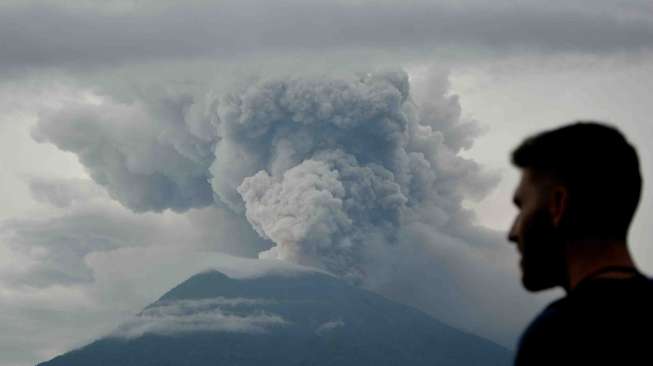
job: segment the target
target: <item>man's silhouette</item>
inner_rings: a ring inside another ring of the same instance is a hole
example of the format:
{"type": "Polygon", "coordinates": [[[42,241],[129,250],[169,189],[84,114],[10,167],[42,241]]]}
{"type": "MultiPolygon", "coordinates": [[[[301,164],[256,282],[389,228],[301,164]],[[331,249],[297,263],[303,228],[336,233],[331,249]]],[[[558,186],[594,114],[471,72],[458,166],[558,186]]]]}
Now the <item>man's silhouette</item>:
{"type": "Polygon", "coordinates": [[[521,169],[521,179],[512,199],[520,211],[509,231],[508,240],[515,243],[519,253],[523,287],[532,292],[560,286],[566,291],[566,296],[550,304],[531,323],[521,336],[515,361],[515,365],[591,365],[602,364],[625,365],[653,365],[653,283],[637,269],[629,253],[626,240],[629,227],[639,202],[642,183],[637,153],[616,128],[598,122],[577,122],[556,129],[545,131],[528,138],[512,152],[512,163],[521,169]]]}

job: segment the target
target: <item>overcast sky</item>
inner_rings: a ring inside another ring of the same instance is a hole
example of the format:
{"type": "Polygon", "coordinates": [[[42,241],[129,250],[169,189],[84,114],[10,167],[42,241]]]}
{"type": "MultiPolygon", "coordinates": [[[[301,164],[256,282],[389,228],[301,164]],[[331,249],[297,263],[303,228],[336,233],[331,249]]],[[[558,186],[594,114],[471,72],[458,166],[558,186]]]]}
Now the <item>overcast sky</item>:
{"type": "Polygon", "coordinates": [[[389,297],[417,307],[453,325],[513,348],[521,329],[547,302],[563,293],[558,290],[532,296],[520,288],[516,250],[504,239],[516,212],[510,200],[520,174],[509,163],[508,154],[527,135],[579,119],[606,120],[619,128],[638,150],[644,182],[642,198],[628,240],[635,259],[645,273],[653,274],[653,234],[647,224],[653,219],[653,162],[650,94],[653,90],[653,4],[644,0],[614,2],[601,0],[547,1],[277,1],[60,1],[4,1],[0,6],[0,282],[0,365],[33,365],[103,335],[193,273],[230,262],[228,256],[274,258],[322,268],[389,297]],[[346,241],[353,249],[339,250],[346,241]]]}

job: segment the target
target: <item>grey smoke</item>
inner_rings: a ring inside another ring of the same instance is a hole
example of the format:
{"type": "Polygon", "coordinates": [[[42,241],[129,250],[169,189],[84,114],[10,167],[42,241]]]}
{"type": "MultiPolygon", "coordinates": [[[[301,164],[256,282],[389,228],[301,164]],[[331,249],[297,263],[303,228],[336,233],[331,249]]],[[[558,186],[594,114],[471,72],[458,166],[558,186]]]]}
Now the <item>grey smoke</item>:
{"type": "MultiPolygon", "coordinates": [[[[213,187],[218,197],[238,211],[244,202],[245,215],[262,237],[271,239],[277,246],[261,255],[319,267],[353,279],[365,278],[366,259],[363,253],[372,245],[379,250],[397,243],[397,231],[407,223],[423,220],[437,227],[447,227],[464,197],[475,196],[479,199],[492,188],[499,178],[485,172],[476,164],[457,155],[466,140],[462,137],[453,138],[451,148],[438,126],[450,133],[461,118],[456,98],[445,96],[444,91],[430,96],[434,101],[419,107],[411,100],[409,80],[404,72],[381,72],[342,78],[294,78],[259,82],[229,95],[219,106],[221,140],[216,145],[216,161],[211,165],[213,187]],[[234,155],[246,164],[234,168],[234,155]],[[433,111],[437,105],[439,114],[433,111]]],[[[470,129],[470,136],[478,133],[477,129],[470,129]]]]}
{"type": "MultiPolygon", "coordinates": [[[[436,76],[413,91],[409,76],[401,70],[323,75],[307,74],[243,79],[235,86],[213,85],[207,93],[169,92],[121,100],[104,95],[99,102],[70,106],[43,114],[32,134],[78,156],[95,181],[106,189],[112,197],[136,212],[170,210],[192,214],[206,205],[230,211],[260,236],[260,243],[246,235],[219,247],[230,248],[239,245],[258,249],[260,258],[280,259],[322,269],[404,302],[409,303],[451,323],[509,344],[517,328],[538,302],[522,298],[512,260],[513,253],[500,233],[476,226],[473,212],[463,207],[463,199],[480,200],[494,188],[500,177],[459,154],[486,130],[477,122],[464,117],[457,97],[448,93],[447,77],[436,76]],[[489,314],[504,312],[506,306],[488,292],[491,287],[526,311],[508,324],[489,314]]],[[[225,232],[217,237],[228,236],[231,226],[218,217],[215,228],[225,232]]]]}
{"type": "Polygon", "coordinates": [[[95,181],[106,188],[111,196],[137,212],[169,209],[181,211],[213,204],[224,205],[247,218],[256,232],[276,245],[260,256],[287,260],[324,269],[355,280],[362,280],[366,274],[364,252],[370,245],[380,248],[397,244],[397,231],[407,223],[421,221],[445,229],[460,209],[465,197],[480,199],[498,182],[498,176],[483,171],[479,165],[456,154],[471,143],[471,139],[482,132],[475,121],[462,120],[457,97],[446,95],[446,79],[434,82],[427,101],[417,105],[412,98],[408,76],[401,70],[336,76],[301,76],[255,80],[231,90],[195,97],[183,93],[127,103],[105,100],[98,105],[73,105],[43,116],[32,133],[37,140],[53,142],[61,149],[76,153],[95,181]]]}
{"type": "Polygon", "coordinates": [[[163,214],[153,213],[134,213],[114,201],[98,186],[89,181],[78,179],[61,179],[33,178],[31,182],[33,197],[49,206],[54,204],[58,210],[45,214],[0,221],[0,250],[4,249],[20,260],[13,267],[4,265],[3,284],[19,288],[25,286],[36,289],[45,289],[55,286],[86,286],[96,282],[96,273],[88,261],[90,257],[127,248],[155,248],[178,247],[190,252],[199,250],[214,251],[241,256],[253,256],[270,245],[256,235],[246,220],[223,208],[213,206],[187,211],[183,215],[169,212],[163,214]],[[69,205],[58,205],[69,198],[73,199],[69,205]]]}
{"type": "Polygon", "coordinates": [[[86,202],[97,197],[104,197],[105,193],[101,188],[92,181],[84,179],[55,179],[40,177],[32,177],[29,181],[29,187],[32,197],[37,201],[51,205],[60,208],[66,208],[74,204],[79,203],[86,202]]]}
{"type": "Polygon", "coordinates": [[[164,95],[156,100],[142,100],[129,104],[114,103],[111,99],[99,105],[87,104],[68,105],[41,118],[39,125],[33,132],[33,136],[37,141],[55,143],[61,150],[74,152],[96,183],[106,187],[111,196],[137,212],[165,210],[184,211],[192,207],[204,207],[213,203],[212,194],[208,180],[208,167],[213,159],[211,144],[213,137],[210,130],[210,116],[201,116],[201,121],[206,121],[206,126],[198,123],[202,102],[195,102],[184,94],[171,96],[164,95]]]}
{"type": "Polygon", "coordinates": [[[347,155],[340,150],[319,154],[284,172],[283,178],[275,179],[263,171],[245,179],[239,188],[245,202],[247,218],[261,236],[270,239],[278,245],[260,254],[261,258],[282,259],[326,269],[340,275],[355,279],[360,275],[361,247],[369,240],[393,240],[391,232],[385,231],[399,224],[400,210],[407,200],[401,193],[400,188],[392,179],[392,173],[380,166],[360,167],[353,155],[347,155]]]}

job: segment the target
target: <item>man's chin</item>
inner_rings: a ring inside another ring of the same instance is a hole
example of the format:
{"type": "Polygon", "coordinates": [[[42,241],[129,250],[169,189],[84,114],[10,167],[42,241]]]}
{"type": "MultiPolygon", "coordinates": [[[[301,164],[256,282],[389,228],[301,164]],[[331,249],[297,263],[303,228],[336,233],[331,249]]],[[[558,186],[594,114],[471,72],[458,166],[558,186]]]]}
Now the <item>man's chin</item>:
{"type": "Polygon", "coordinates": [[[547,281],[543,279],[539,278],[533,278],[522,274],[522,284],[525,289],[530,292],[537,292],[550,289],[558,285],[551,281],[547,281]]]}

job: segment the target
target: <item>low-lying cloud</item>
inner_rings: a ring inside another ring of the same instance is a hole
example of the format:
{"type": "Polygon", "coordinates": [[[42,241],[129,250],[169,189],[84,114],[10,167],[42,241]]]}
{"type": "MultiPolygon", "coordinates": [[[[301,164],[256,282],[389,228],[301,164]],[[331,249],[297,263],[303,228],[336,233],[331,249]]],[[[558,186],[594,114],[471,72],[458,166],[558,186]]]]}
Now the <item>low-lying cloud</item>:
{"type": "Polygon", "coordinates": [[[318,336],[322,336],[327,334],[333,331],[338,328],[344,327],[345,323],[341,320],[331,320],[333,321],[329,321],[322,324],[317,328],[315,332],[318,336]]]}
{"type": "Polygon", "coordinates": [[[255,313],[244,315],[231,313],[225,309],[236,306],[250,306],[270,303],[266,299],[214,298],[213,299],[185,300],[170,301],[155,304],[147,308],[137,316],[118,327],[110,336],[124,338],[135,338],[147,334],[170,335],[183,333],[209,331],[214,332],[258,333],[263,333],[273,327],[283,326],[288,323],[280,316],[275,314],[255,313]]]}

